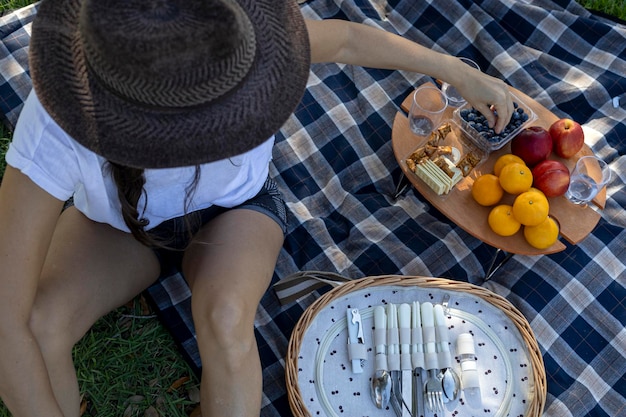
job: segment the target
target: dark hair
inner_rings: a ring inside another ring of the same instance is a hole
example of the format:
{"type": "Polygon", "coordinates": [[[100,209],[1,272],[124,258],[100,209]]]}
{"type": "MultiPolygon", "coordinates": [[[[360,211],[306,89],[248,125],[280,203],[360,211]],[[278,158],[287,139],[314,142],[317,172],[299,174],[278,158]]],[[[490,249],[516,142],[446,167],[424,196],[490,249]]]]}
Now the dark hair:
{"type": "MultiPolygon", "coordinates": [[[[168,241],[151,235],[145,228],[148,225],[149,221],[143,217],[143,213],[139,213],[138,206],[139,200],[143,194],[145,197],[144,212],[148,204],[148,197],[144,189],[145,181],[144,169],[128,167],[110,161],[108,162],[113,180],[117,188],[118,197],[120,201],[123,220],[137,241],[149,247],[156,248],[173,249],[168,246],[168,241]]],[[[186,189],[185,204],[185,213],[186,213],[190,202],[200,177],[200,171],[197,165],[192,183],[187,185],[186,189]]],[[[185,214],[185,223],[189,226],[191,222],[198,219],[194,216],[185,214]]],[[[192,227],[186,227],[190,235],[192,234],[192,227]]]]}

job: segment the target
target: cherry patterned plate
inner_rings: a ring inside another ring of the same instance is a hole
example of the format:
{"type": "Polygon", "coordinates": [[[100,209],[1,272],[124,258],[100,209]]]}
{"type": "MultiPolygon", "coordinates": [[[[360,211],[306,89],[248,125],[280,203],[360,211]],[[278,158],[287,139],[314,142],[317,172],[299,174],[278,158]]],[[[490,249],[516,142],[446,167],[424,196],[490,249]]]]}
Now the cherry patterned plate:
{"type": "MultiPolygon", "coordinates": [[[[459,401],[448,403],[444,415],[456,417],[524,417],[535,390],[532,368],[524,339],[511,319],[497,307],[472,294],[444,289],[397,286],[382,286],[356,290],[343,297],[337,298],[321,309],[304,333],[298,358],[298,384],[304,405],[312,416],[333,416],[367,417],[395,415],[391,408],[381,410],[376,408],[370,397],[371,378],[374,372],[373,335],[373,308],[378,305],[423,302],[441,303],[446,295],[450,296],[445,313],[455,370],[460,374],[460,367],[456,352],[456,337],[462,333],[472,333],[474,338],[482,401],[479,406],[470,405],[461,391],[459,401]],[[361,314],[368,356],[363,365],[363,373],[353,374],[347,350],[346,312],[347,308],[358,308],[361,314]]],[[[431,412],[425,412],[426,416],[433,416],[431,412]]]]}

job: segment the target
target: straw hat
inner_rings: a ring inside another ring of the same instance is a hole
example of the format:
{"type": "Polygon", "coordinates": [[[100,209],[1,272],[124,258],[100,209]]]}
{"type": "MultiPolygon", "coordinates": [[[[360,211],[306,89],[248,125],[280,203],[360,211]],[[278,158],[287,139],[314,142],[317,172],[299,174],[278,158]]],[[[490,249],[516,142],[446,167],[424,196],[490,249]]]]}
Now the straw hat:
{"type": "Polygon", "coordinates": [[[43,0],[33,26],[30,48],[30,69],[35,91],[44,107],[59,125],[80,144],[116,163],[137,168],[162,168],[200,164],[230,157],[244,152],[262,143],[281,127],[302,97],[308,76],[310,55],[307,32],[300,10],[294,0],[43,0]]]}

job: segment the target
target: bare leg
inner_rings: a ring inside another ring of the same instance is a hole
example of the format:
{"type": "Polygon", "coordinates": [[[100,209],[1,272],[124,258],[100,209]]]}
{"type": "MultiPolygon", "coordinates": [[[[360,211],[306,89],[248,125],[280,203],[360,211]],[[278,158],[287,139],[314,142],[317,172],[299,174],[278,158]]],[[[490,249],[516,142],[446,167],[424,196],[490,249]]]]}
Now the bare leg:
{"type": "Polygon", "coordinates": [[[97,319],[130,300],[144,289],[158,277],[159,265],[152,251],[139,243],[129,234],[118,231],[106,225],[93,222],[73,208],[69,208],[60,217],[44,266],[31,319],[31,326],[42,351],[55,396],[66,417],[79,416],[79,391],[71,354],[73,345],[85,334],[97,319]]]}
{"type": "Polygon", "coordinates": [[[259,416],[262,390],[262,375],[259,355],[254,333],[254,320],[257,307],[271,280],[278,254],[283,242],[283,235],[279,226],[266,215],[250,210],[240,209],[227,212],[219,216],[209,223],[198,233],[184,258],[183,270],[192,290],[192,310],[203,367],[201,391],[202,417],[218,416],[223,417],[259,416]]]}

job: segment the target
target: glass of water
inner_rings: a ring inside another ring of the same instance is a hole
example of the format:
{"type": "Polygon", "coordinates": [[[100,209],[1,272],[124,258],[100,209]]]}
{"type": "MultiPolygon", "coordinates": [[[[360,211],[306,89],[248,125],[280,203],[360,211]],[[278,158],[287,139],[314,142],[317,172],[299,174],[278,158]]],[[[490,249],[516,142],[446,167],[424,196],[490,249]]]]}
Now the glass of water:
{"type": "MultiPolygon", "coordinates": [[[[448,104],[452,107],[460,107],[466,103],[466,101],[455,87],[443,81],[441,89],[446,96],[448,100],[448,104]]],[[[476,62],[468,58],[461,57],[460,60],[469,66],[479,70],[480,72],[480,68],[476,62]]]]}
{"type": "Polygon", "coordinates": [[[585,205],[595,197],[598,193],[611,179],[611,172],[607,163],[601,159],[594,156],[583,156],[577,162],[570,176],[570,182],[569,187],[565,195],[571,202],[581,205],[585,205]]]}
{"type": "Polygon", "coordinates": [[[442,119],[445,110],[447,106],[447,100],[444,94],[436,87],[432,85],[422,85],[415,90],[410,109],[408,118],[411,131],[417,135],[422,136],[427,136],[438,126],[442,119]]]}

